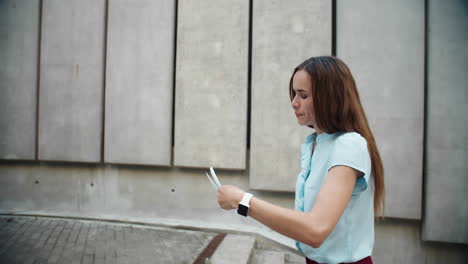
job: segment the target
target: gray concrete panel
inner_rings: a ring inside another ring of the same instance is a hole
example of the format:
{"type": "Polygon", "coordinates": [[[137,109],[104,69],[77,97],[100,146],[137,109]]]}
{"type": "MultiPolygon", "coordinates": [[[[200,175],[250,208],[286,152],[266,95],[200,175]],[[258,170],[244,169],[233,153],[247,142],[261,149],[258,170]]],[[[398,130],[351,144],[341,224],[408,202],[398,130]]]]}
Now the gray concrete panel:
{"type": "Polygon", "coordinates": [[[161,165],[170,165],[171,158],[172,124],[172,102],[174,39],[175,2],[171,0],[160,1],[144,0],[132,1],[118,0],[109,2],[108,23],[105,122],[105,137],[104,162],[161,165]]]}
{"type": "Polygon", "coordinates": [[[75,0],[71,1],[51,0],[45,0],[43,3],[40,83],[39,102],[39,132],[38,155],[40,160],[56,160],[90,162],[100,161],[101,153],[102,111],[102,102],[104,67],[105,13],[106,0],[75,0]]]}
{"type": "Polygon", "coordinates": [[[331,46],[332,14],[330,1],[313,1],[301,0],[293,3],[286,1],[253,1],[253,8],[252,59],[251,124],[250,187],[256,189],[286,191],[293,191],[297,175],[300,171],[300,146],[304,141],[306,136],[313,132],[310,128],[300,127],[297,122],[290,104],[289,93],[289,80],[294,67],[311,56],[331,55],[331,46]]]}
{"type": "Polygon", "coordinates": [[[372,256],[374,263],[419,263],[423,264],[452,263],[467,263],[468,257],[468,245],[459,245],[447,243],[429,243],[421,241],[420,222],[412,221],[390,220],[381,222],[376,225],[375,234],[375,243],[372,256]]]}
{"type": "Polygon", "coordinates": [[[466,1],[459,0],[450,2],[429,1],[428,12],[427,93],[427,117],[426,174],[423,236],[424,240],[443,241],[462,243],[468,243],[468,142],[468,74],[468,37],[467,33],[468,25],[468,5],[466,1]]]}
{"type": "Polygon", "coordinates": [[[353,73],[370,125],[375,137],[384,164],[386,195],[385,215],[390,217],[414,219],[421,219],[423,138],[424,128],[424,0],[410,1],[400,0],[375,3],[371,0],[360,0],[356,1],[337,1],[337,55],[347,63],[353,73]]]}
{"type": "Polygon", "coordinates": [[[37,69],[39,38],[39,1],[19,1],[7,0],[0,2],[0,159],[35,159],[36,141],[36,117],[37,69]]]}
{"type": "Polygon", "coordinates": [[[213,0],[201,1],[180,0],[178,4],[178,15],[175,108],[175,128],[174,165],[188,167],[205,167],[209,166],[232,169],[244,169],[246,161],[247,103],[248,45],[249,2],[244,0],[226,1],[213,0]]]}

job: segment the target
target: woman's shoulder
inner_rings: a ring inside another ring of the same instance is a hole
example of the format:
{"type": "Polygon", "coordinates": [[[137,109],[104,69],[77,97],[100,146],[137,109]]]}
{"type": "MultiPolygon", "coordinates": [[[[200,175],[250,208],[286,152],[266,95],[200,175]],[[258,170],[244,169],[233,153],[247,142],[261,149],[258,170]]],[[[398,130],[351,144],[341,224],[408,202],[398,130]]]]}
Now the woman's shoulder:
{"type": "Polygon", "coordinates": [[[363,147],[367,147],[367,142],[365,138],[363,136],[356,132],[339,132],[335,139],[335,145],[352,146],[356,147],[358,146],[363,147]]]}
{"type": "Polygon", "coordinates": [[[331,153],[330,160],[331,166],[338,164],[346,165],[364,173],[364,175],[370,175],[370,157],[367,145],[367,142],[363,136],[358,133],[354,132],[345,132],[347,133],[342,133],[335,138],[334,145],[331,153]]]}

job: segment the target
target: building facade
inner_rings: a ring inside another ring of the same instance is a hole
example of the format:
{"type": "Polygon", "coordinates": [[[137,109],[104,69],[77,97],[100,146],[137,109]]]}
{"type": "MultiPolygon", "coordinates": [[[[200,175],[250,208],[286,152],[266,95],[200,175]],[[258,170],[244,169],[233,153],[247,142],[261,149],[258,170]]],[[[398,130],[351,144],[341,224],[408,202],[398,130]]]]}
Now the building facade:
{"type": "Polygon", "coordinates": [[[220,209],[204,172],[211,166],[215,167],[222,183],[236,185],[278,205],[293,208],[295,179],[300,169],[300,145],[311,130],[297,126],[289,101],[288,86],[292,69],[309,56],[336,55],[347,63],[355,77],[360,95],[384,162],[386,182],[385,220],[377,224],[374,258],[377,263],[466,263],[468,236],[468,152],[466,131],[468,127],[468,48],[468,4],[462,0],[443,1],[427,0],[377,2],[369,0],[344,1],[186,0],[151,1],[147,0],[32,0],[24,1],[4,0],[0,7],[0,213],[93,218],[212,229],[240,230],[260,234],[290,246],[292,241],[256,223],[220,209]]]}

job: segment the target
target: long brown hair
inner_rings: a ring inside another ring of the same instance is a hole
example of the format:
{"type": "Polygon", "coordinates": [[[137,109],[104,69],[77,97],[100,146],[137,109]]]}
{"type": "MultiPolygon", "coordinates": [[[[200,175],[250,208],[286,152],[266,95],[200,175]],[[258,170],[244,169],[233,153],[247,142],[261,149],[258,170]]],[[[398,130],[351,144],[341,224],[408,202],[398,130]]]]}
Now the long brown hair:
{"type": "Polygon", "coordinates": [[[383,215],[384,199],[384,170],[382,162],[375,140],[368,123],[365,113],[361,104],[355,81],[349,69],[343,61],[335,57],[329,56],[321,56],[308,59],[295,68],[290,80],[289,91],[291,102],[295,96],[295,92],[293,88],[293,77],[297,71],[303,70],[310,75],[312,82],[312,96],[315,114],[316,124],[321,130],[327,133],[344,132],[357,132],[366,139],[371,160],[372,172],[374,180],[374,210],[377,217],[381,209],[383,215]]]}

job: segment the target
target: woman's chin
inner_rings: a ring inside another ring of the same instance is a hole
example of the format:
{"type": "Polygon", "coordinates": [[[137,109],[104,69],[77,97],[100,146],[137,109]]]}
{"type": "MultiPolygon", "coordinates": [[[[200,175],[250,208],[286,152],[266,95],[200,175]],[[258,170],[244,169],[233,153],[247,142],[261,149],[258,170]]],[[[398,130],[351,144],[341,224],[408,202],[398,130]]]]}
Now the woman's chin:
{"type": "Polygon", "coordinates": [[[314,128],[314,126],[313,125],[308,123],[302,122],[299,120],[297,120],[297,121],[300,126],[304,126],[312,128],[314,128]]]}

